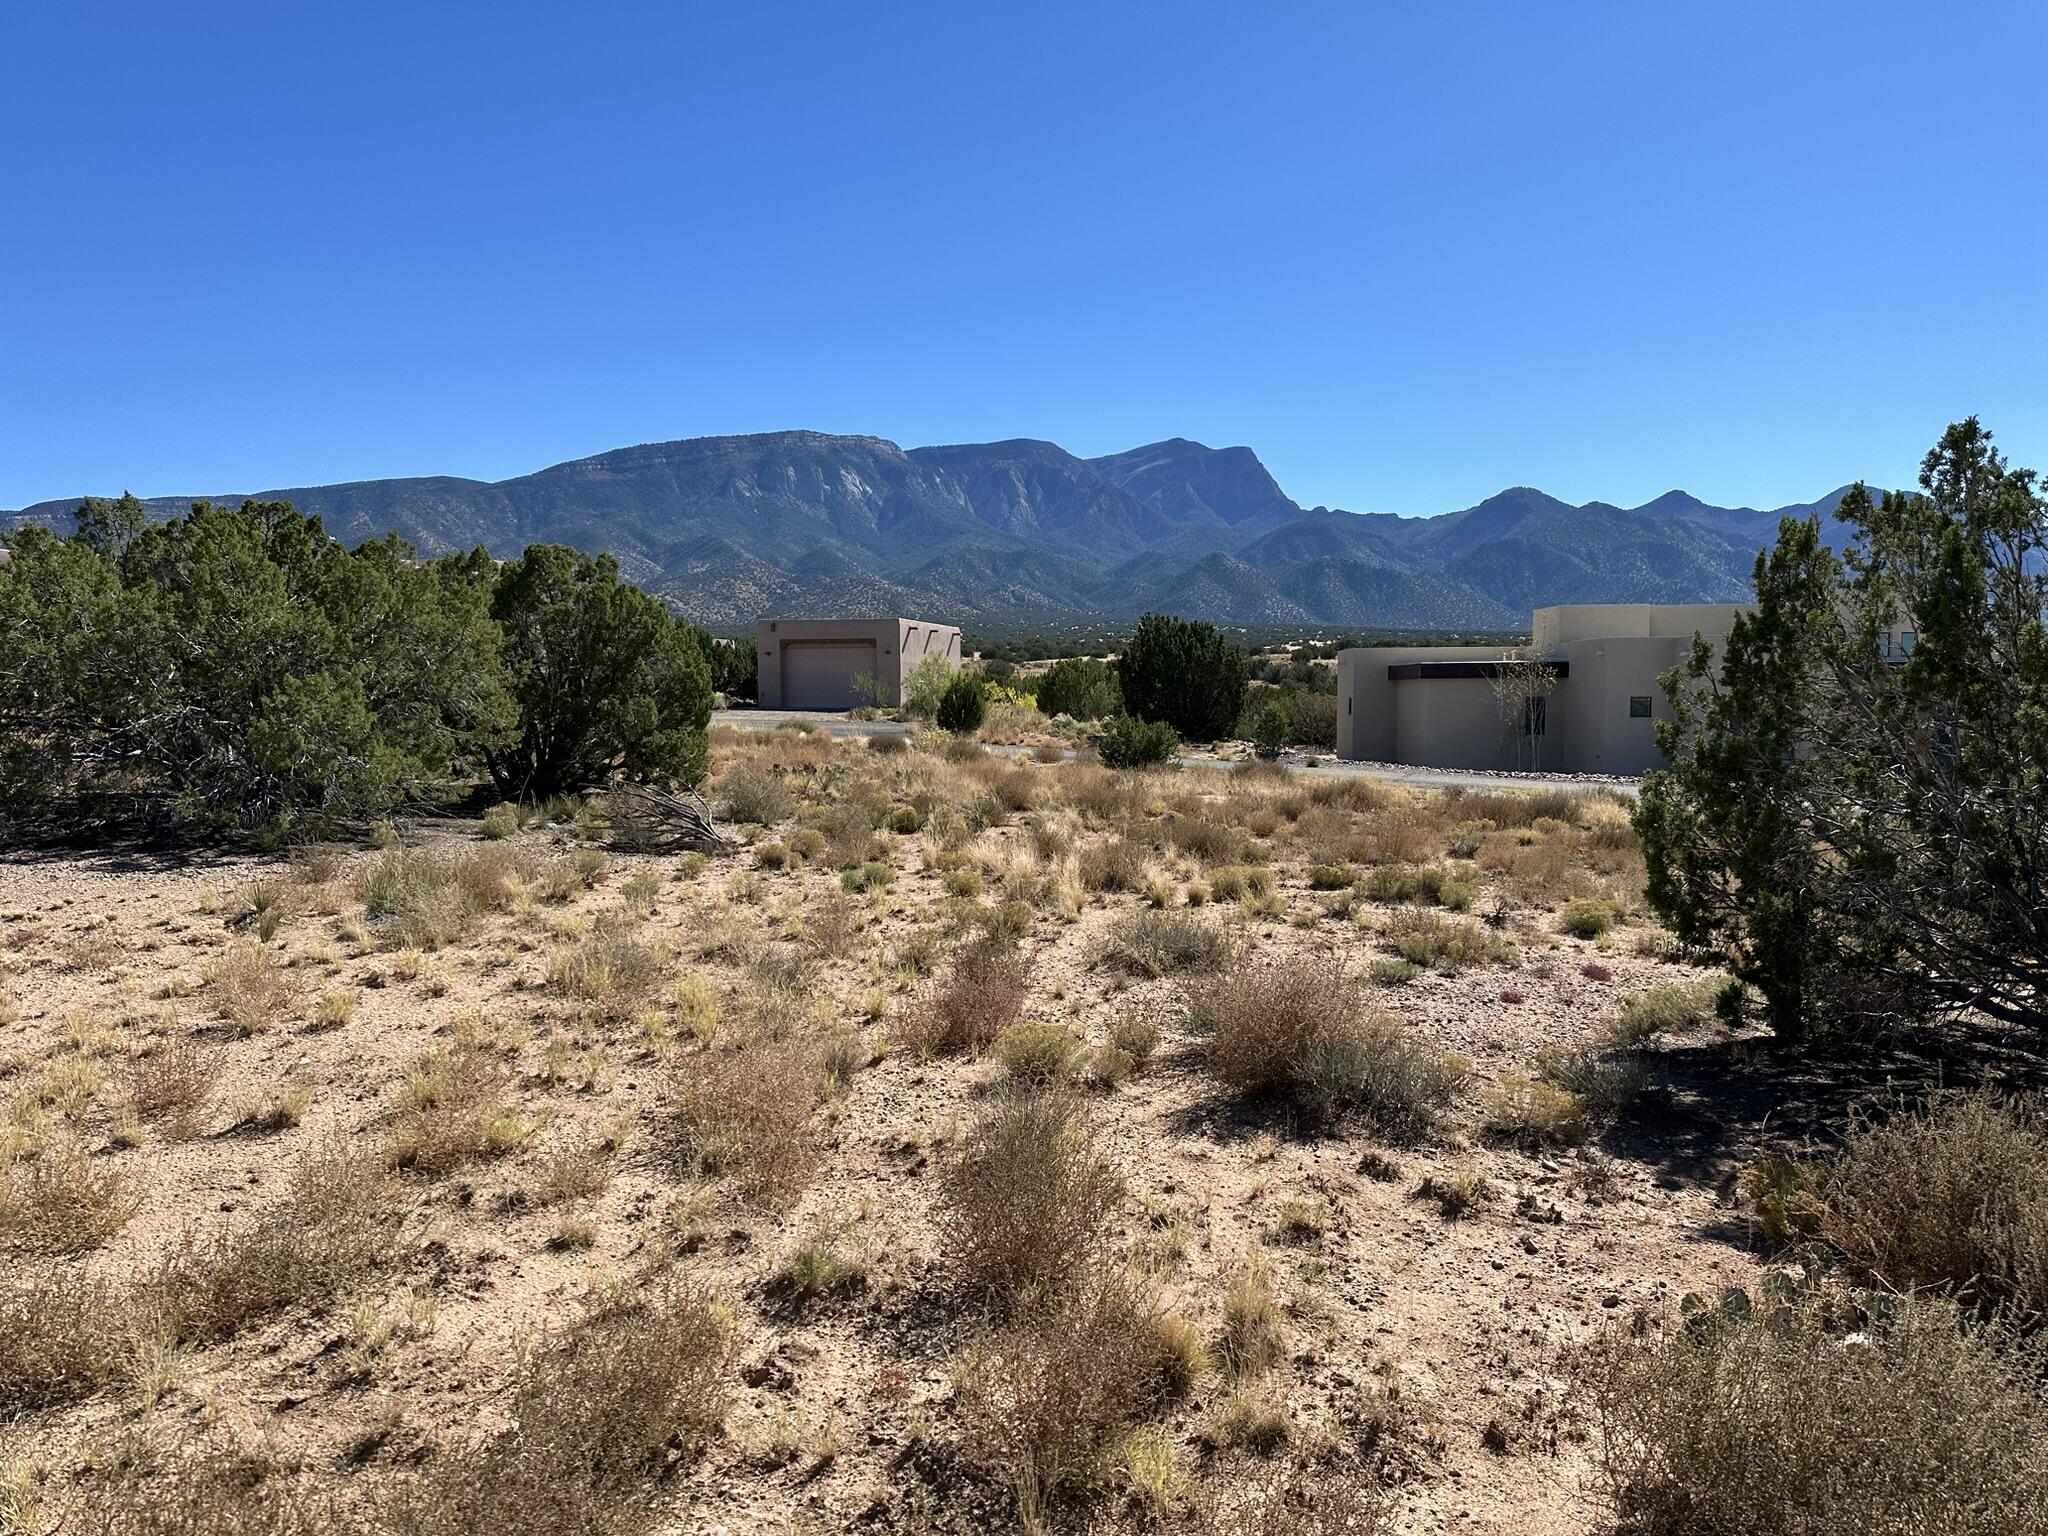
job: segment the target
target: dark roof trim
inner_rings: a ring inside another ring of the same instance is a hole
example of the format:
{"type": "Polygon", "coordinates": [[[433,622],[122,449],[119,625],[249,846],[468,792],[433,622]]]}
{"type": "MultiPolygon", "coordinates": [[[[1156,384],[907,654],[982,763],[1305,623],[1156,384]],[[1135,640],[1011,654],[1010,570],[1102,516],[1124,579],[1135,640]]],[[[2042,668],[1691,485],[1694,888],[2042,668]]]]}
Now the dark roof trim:
{"type": "MultiPolygon", "coordinates": [[[[1451,662],[1414,662],[1388,665],[1387,674],[1389,681],[1436,679],[1495,679],[1502,672],[1502,663],[1495,661],[1455,661],[1451,662]]],[[[1553,676],[1561,679],[1568,676],[1569,665],[1568,661],[1559,660],[1543,663],[1553,676]]]]}

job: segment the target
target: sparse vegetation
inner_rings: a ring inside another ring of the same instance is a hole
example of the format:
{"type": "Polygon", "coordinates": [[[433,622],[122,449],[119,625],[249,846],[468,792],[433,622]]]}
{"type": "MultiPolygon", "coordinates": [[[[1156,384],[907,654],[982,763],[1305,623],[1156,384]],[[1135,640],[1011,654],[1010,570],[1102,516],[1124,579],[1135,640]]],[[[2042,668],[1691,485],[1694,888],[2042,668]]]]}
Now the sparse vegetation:
{"type": "Polygon", "coordinates": [[[907,1009],[897,1026],[899,1040],[911,1049],[931,1054],[985,1049],[1019,1017],[1029,983],[1029,965],[1015,944],[998,934],[987,934],[956,951],[948,971],[928,987],[907,1009]]]}
{"type": "Polygon", "coordinates": [[[1962,1328],[1954,1309],[1936,1301],[1891,1301],[1867,1319],[1811,1300],[1766,1300],[1760,1307],[1738,1292],[1700,1306],[1674,1326],[1613,1334],[1594,1353],[1588,1373],[1610,1500],[1617,1517],[1651,1536],[1691,1536],[1699,1531],[1758,1536],[1793,1530],[1829,1536],[1938,1530],[1963,1536],[1996,1536],[2039,1528],[2048,1516],[2048,1434],[2038,1400],[2039,1357],[2002,1347],[1995,1332],[1962,1328]]]}
{"type": "Polygon", "coordinates": [[[677,1065],[676,1102],[684,1156],[689,1166],[702,1173],[723,1178],[738,1197],[776,1207],[790,1202],[810,1179],[821,1151],[812,1118],[822,1086],[820,1064],[809,1045],[778,1041],[736,1050],[716,1049],[685,1058],[677,1065]]]}
{"type": "Polygon", "coordinates": [[[1130,914],[1118,920],[1112,929],[1110,941],[1115,954],[1123,964],[1141,974],[1157,977],[1182,972],[1213,972],[1231,962],[1236,952],[1229,935],[1217,924],[1190,913],[1149,910],[1130,914]]]}
{"type": "Polygon", "coordinates": [[[1093,1142],[1085,1109],[1070,1093],[1055,1089],[1018,1091],[1005,1095],[976,1123],[944,1176],[939,1224],[953,1275],[966,1290],[1001,1306],[1043,1300],[1073,1289],[1091,1271],[1109,1237],[1108,1225],[1122,1197],[1122,1178],[1093,1142]]]}
{"type": "MultiPolygon", "coordinates": [[[[1383,1480],[1404,1481],[1422,1518],[1442,1505],[1434,1465],[1483,1478],[1493,1458],[1549,1446],[1576,1477],[1592,1469],[1548,1383],[1504,1377],[1482,1437],[1439,1425],[1361,1296],[1408,1306],[1401,1275],[1509,1274],[1533,1325],[1581,1316],[1586,1267],[1665,1239],[1675,1284],[1702,1223],[1734,1229],[1706,1187],[1660,1190],[1674,1220],[1646,1230],[1612,1162],[1586,1147],[1673,1051],[1742,1044],[1746,1024],[1684,950],[1600,941],[1601,986],[1551,915],[1568,900],[1639,901],[1606,796],[1442,796],[1258,765],[1164,775],[958,749],[932,734],[877,751],[811,731],[715,731],[713,803],[765,816],[729,853],[666,855],[617,836],[603,797],[528,801],[467,828],[410,821],[379,849],[119,876],[148,895],[109,914],[28,866],[8,872],[29,893],[0,917],[0,1244],[0,1416],[41,1461],[36,1493],[70,1528],[155,1532],[155,1513],[227,1533],[648,1536],[665,1521],[919,1530],[933,1498],[1044,1528],[1312,1531],[1343,1513],[1376,1532],[1383,1480]],[[251,1028],[218,1016],[229,969],[248,964],[289,1002],[251,1028]],[[302,1393],[289,1447],[248,1438],[236,1404],[302,1393]],[[137,1433],[85,1467],[69,1459],[80,1401],[90,1418],[137,1433]]],[[[1855,1257],[1826,1225],[1849,1206],[1831,1154],[1809,1151],[1747,1181],[1756,1215],[1807,1258],[1876,1284],[1949,1286],[1924,1259],[1855,1257]]],[[[2023,1327],[2026,1190],[1990,1181],[1985,1223],[1955,1250],[1984,1278],[1951,1289],[1965,1308],[2023,1327]]],[[[2023,1160],[1986,1128],[1929,1166],[2023,1160]]],[[[1932,1232],[1940,1223],[1895,1190],[1896,1220],[1932,1232]]],[[[1664,1136],[1666,1116],[1641,1114],[1628,1138],[1664,1136]]]]}
{"type": "Polygon", "coordinates": [[[1312,1124],[1323,1124],[1348,1111],[1360,1114],[1386,1135],[1413,1135],[1425,1130],[1450,1091],[1451,1079],[1438,1059],[1406,1038],[1396,1020],[1377,1006],[1364,982],[1328,961],[1298,961],[1279,966],[1243,969],[1208,981],[1187,993],[1188,1021],[1209,1071],[1233,1092],[1282,1098],[1312,1124]]]}

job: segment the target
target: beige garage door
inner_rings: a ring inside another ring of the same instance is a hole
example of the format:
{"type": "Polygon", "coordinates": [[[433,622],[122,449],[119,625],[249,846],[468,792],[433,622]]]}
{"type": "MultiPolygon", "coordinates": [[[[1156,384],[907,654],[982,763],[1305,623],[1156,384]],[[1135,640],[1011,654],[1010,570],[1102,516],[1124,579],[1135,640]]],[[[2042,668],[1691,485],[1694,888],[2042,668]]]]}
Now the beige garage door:
{"type": "Polygon", "coordinates": [[[855,694],[854,679],[862,675],[877,676],[877,649],[874,640],[785,642],[782,651],[784,707],[796,709],[849,709],[868,701],[855,694]]]}

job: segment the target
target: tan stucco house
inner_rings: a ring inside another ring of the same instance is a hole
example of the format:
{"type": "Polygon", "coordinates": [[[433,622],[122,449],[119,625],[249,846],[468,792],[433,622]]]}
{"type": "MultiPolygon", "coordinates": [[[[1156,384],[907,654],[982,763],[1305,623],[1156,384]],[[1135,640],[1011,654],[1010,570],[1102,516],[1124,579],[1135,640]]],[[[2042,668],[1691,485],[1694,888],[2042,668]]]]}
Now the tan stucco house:
{"type": "Polygon", "coordinates": [[[934,654],[943,657],[952,669],[962,664],[960,629],[913,619],[763,620],[757,626],[759,702],[763,708],[842,710],[873,702],[889,708],[902,704],[904,682],[919,663],[934,654]],[[871,701],[856,684],[867,677],[875,680],[877,697],[871,701]]]}
{"type": "Polygon", "coordinates": [[[1505,711],[1498,682],[1504,656],[1499,646],[1357,648],[1338,655],[1338,757],[1468,770],[1537,769],[1550,772],[1634,775],[1666,764],[1655,742],[1655,721],[1671,717],[1658,679],[1688,653],[1696,633],[1719,646],[1745,606],[1731,604],[1597,604],[1547,607],[1534,611],[1529,653],[1549,668],[1551,689],[1546,697],[1505,711]]]}

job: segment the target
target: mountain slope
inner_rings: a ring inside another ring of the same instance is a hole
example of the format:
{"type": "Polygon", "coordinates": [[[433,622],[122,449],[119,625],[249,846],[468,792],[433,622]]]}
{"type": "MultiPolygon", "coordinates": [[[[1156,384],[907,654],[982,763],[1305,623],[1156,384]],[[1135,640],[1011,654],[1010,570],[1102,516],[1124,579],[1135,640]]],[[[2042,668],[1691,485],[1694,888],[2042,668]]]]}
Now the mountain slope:
{"type": "MultiPolygon", "coordinates": [[[[257,492],[255,498],[291,500],[349,543],[396,531],[428,556],[484,546],[505,557],[536,541],[615,553],[625,573],[695,619],[740,627],[765,614],[923,612],[934,617],[1131,614],[1154,608],[1234,623],[1516,628],[1534,606],[1571,601],[1700,601],[1742,598],[1756,551],[1774,538],[1780,515],[1822,515],[1831,544],[1846,536],[1833,514],[1847,488],[1780,510],[1714,507],[1677,489],[1633,509],[1594,501],[1577,507],[1529,487],[1513,487],[1464,510],[1424,519],[1299,507],[1247,447],[1214,448],[1177,438],[1087,460],[1038,439],[905,449],[878,437],[789,431],[634,445],[498,482],[422,476],[257,492]]],[[[68,532],[75,501],[54,501],[0,516],[0,529],[37,521],[68,532]]],[[[158,519],[184,512],[193,497],[153,497],[148,507],[158,519]]]]}

